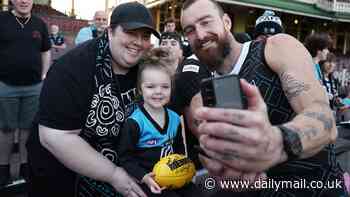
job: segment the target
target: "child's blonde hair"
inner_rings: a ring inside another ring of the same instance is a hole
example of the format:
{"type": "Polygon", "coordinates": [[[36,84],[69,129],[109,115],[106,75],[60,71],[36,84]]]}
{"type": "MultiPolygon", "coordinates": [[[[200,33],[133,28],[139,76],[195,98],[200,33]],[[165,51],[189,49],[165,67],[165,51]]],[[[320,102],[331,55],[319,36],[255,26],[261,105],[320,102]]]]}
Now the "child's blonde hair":
{"type": "Polygon", "coordinates": [[[168,66],[173,64],[173,58],[171,58],[172,54],[169,49],[165,48],[154,48],[148,52],[142,59],[140,63],[138,72],[137,81],[137,89],[140,94],[141,89],[142,77],[142,75],[143,71],[149,68],[158,69],[163,71],[170,77],[171,83],[171,87],[173,90],[174,84],[173,77],[174,73],[173,72],[168,66]]]}

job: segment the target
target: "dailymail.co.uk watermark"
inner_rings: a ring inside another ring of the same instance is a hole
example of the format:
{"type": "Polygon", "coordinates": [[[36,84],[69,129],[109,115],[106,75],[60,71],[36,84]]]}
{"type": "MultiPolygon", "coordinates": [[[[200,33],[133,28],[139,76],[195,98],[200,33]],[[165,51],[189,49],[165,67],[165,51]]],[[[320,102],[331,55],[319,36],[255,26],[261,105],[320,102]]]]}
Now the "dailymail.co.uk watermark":
{"type": "Polygon", "coordinates": [[[243,190],[252,189],[256,190],[263,189],[273,189],[276,191],[284,189],[335,189],[343,187],[343,180],[324,181],[326,182],[320,181],[307,181],[306,179],[292,180],[283,180],[265,179],[257,180],[252,183],[248,180],[217,180],[210,177],[205,179],[204,185],[207,190],[212,190],[217,188],[220,189],[243,190]]]}

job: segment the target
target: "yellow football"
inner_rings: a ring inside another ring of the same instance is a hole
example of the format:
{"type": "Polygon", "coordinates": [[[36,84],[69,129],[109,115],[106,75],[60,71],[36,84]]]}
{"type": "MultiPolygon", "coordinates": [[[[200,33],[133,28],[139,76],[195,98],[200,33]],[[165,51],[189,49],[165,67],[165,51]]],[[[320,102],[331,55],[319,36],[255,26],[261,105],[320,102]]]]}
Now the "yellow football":
{"type": "Polygon", "coordinates": [[[172,154],[167,156],[160,159],[155,165],[153,169],[153,173],[155,174],[155,180],[161,187],[165,187],[169,189],[175,189],[183,187],[183,186],[191,181],[196,172],[194,163],[188,158],[184,155],[178,154],[172,154]]]}

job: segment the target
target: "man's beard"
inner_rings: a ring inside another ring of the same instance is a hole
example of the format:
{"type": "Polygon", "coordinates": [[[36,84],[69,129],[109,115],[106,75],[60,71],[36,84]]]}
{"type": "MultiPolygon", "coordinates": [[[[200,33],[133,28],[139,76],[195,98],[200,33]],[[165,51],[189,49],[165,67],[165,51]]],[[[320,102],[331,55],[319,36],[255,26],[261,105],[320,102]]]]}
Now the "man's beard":
{"type": "Polygon", "coordinates": [[[232,49],[230,45],[230,43],[226,35],[225,38],[217,41],[217,47],[209,50],[211,50],[209,54],[207,53],[203,54],[199,53],[196,54],[201,62],[202,62],[209,67],[208,68],[212,71],[214,71],[221,67],[224,62],[225,58],[230,54],[232,49]]]}

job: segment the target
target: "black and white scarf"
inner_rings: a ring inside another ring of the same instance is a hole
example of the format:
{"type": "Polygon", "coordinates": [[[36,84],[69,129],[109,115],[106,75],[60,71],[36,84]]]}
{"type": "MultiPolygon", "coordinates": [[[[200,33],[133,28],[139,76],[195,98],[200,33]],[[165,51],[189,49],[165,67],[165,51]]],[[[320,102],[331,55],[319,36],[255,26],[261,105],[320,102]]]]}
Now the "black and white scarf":
{"type": "MultiPolygon", "coordinates": [[[[94,79],[95,83],[94,92],[92,96],[90,107],[84,127],[81,132],[80,136],[84,139],[96,150],[117,165],[118,159],[115,144],[120,130],[125,119],[125,107],[122,99],[118,81],[113,76],[113,72],[111,64],[112,59],[109,48],[108,35],[106,31],[102,36],[97,39],[96,68],[94,79]]],[[[76,196],[83,197],[93,197],[100,196],[98,197],[111,196],[122,196],[116,193],[112,186],[106,183],[94,180],[88,177],[78,176],[76,187],[76,196]]]]}

